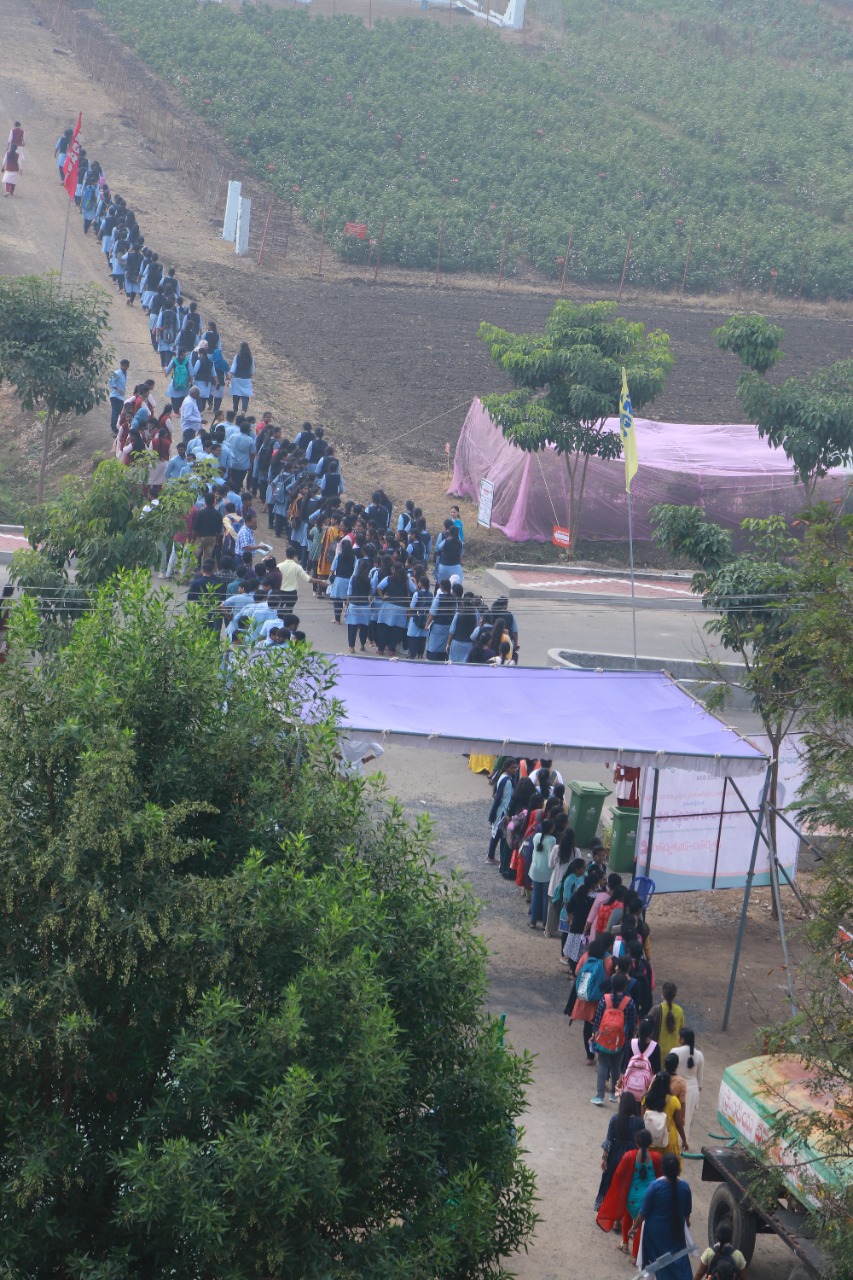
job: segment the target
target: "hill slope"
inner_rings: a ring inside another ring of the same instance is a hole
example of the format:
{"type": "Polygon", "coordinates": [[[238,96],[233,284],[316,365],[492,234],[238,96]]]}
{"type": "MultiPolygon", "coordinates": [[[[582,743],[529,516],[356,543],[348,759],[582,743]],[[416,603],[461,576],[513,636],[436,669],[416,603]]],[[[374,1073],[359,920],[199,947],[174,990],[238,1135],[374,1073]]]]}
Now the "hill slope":
{"type": "Polygon", "coordinates": [[[250,154],[258,171],[317,226],[325,207],[331,244],[356,261],[367,256],[369,244],[342,237],[346,221],[366,222],[374,240],[385,219],[383,258],[412,266],[433,265],[440,225],[444,222],[443,267],[496,272],[506,236],[508,270],[523,256],[545,274],[558,276],[572,227],[571,279],[602,283],[619,279],[629,232],[633,238],[628,280],[635,285],[678,287],[692,240],[688,290],[722,290],[737,281],[793,296],[803,278],[805,296],[852,296],[853,108],[850,84],[853,30],[828,8],[786,0],[565,0],[565,41],[558,39],[559,0],[538,0],[537,26],[547,37],[537,45],[523,45],[471,21],[449,28],[411,18],[380,22],[369,32],[357,18],[311,19],[310,14],[244,6],[239,13],[190,0],[99,0],[99,7],[122,37],[151,65],[175,78],[189,104],[220,128],[231,145],[250,154]]]}

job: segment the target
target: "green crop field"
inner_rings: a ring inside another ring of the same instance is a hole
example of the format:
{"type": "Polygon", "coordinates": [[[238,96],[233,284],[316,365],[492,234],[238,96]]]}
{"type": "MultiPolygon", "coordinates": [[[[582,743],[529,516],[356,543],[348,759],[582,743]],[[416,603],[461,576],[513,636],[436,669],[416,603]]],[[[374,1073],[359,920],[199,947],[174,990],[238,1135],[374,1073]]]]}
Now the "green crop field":
{"type": "Polygon", "coordinates": [[[531,0],[532,37],[524,44],[469,17],[449,27],[408,17],[377,22],[371,32],[355,17],[326,18],[245,5],[240,12],[191,0],[97,0],[106,19],[148,64],[177,84],[189,105],[219,129],[230,146],[250,157],[255,170],[317,227],[326,208],[329,241],[352,261],[366,259],[370,243],[342,238],[345,221],[366,222],[374,240],[384,219],[383,260],[413,267],[434,267],[439,228],[444,223],[442,269],[497,272],[506,238],[508,274],[525,261],[549,277],[560,275],[571,230],[570,279],[591,283],[619,281],[629,233],[633,236],[627,282],[660,290],[680,287],[689,248],[688,292],[719,291],[738,284],[783,295],[819,298],[853,296],[853,94],[851,90],[853,27],[841,10],[804,0],[562,0],[531,0]]]}

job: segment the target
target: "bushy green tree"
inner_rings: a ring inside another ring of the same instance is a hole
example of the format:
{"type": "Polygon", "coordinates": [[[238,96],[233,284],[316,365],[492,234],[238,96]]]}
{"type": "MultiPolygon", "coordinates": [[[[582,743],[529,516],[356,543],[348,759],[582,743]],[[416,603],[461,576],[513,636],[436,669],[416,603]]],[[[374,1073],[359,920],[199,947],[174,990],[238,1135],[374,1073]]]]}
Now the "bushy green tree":
{"type": "Polygon", "coordinates": [[[55,272],[46,276],[0,277],[0,382],[10,382],[24,409],[42,414],[42,445],[36,499],[43,500],[47,461],[60,424],[65,416],[85,414],[106,398],[105,384],[111,353],[105,342],[110,306],[109,294],[96,285],[73,286],[61,285],[55,272]]]}
{"type": "MultiPolygon", "coordinates": [[[[707,519],[701,508],[662,504],[650,509],[654,540],[671,553],[688,558],[701,566],[692,579],[692,591],[701,597],[703,606],[714,615],[704,625],[707,633],[717,637],[725,650],[736,654],[743,666],[742,684],[750,694],[770,744],[772,767],[769,802],[775,808],[780,748],[796,717],[802,686],[802,660],[790,641],[795,597],[800,585],[799,542],[790,534],[783,518],[747,519],[741,525],[751,544],[743,552],[734,553],[731,534],[707,519]]],[[[777,823],[771,806],[769,824],[774,842],[777,823]]],[[[726,683],[720,683],[718,703],[725,699],[726,683]]]]}
{"type": "Polygon", "coordinates": [[[636,414],[660,393],[673,363],[668,335],[656,330],[647,334],[644,325],[617,315],[616,303],[604,302],[577,305],[569,301],[557,302],[542,334],[516,335],[483,322],[478,336],[488,344],[492,358],[514,383],[515,391],[483,397],[483,405],[509,441],[527,452],[537,452],[553,445],[565,460],[569,497],[568,526],[573,547],[579,530],[589,457],[615,458],[621,455],[620,431],[608,428],[606,420],[618,416],[623,367],[626,371],[633,408],[636,414]]]}
{"type": "Polygon", "coordinates": [[[298,645],[260,661],[240,652],[227,661],[196,607],[175,615],[168,599],[148,595],[146,574],[100,590],[64,648],[44,654],[35,604],[26,597],[13,618],[8,659],[0,671],[0,1169],[0,1230],[4,1273],[16,1280],[61,1276],[86,1280],[366,1278],[472,1277],[501,1274],[501,1260],[525,1242],[534,1224],[532,1176],[523,1164],[517,1128],[529,1064],[501,1047],[500,1030],[484,1010],[484,948],[472,931],[473,899],[429,859],[427,824],[411,829],[378,789],[336,777],[331,682],[328,661],[298,645]]]}
{"type": "Polygon", "coordinates": [[[74,622],[86,610],[93,589],[108,582],[120,570],[153,569],[170,548],[174,532],[183,527],[188,511],[205,480],[219,476],[214,462],[199,463],[188,476],[168,481],[152,501],[145,491],[151,460],[143,454],[130,467],[112,459],[100,463],[91,477],[66,476],[56,497],[30,509],[24,526],[31,546],[14,553],[10,567],[10,579],[25,593],[37,600],[43,623],[43,643],[52,647],[67,640],[74,622]]]}
{"type": "Polygon", "coordinates": [[[834,468],[853,458],[853,360],[841,361],[801,378],[791,378],[778,385],[771,384],[765,376],[783,357],[780,345],[784,331],[761,316],[735,315],[714,333],[718,346],[737,355],[745,369],[738,382],[738,396],[749,421],[756,424],[760,435],[785,453],[811,498],[817,481],[834,468]]]}
{"type": "MultiPolygon", "coordinates": [[[[798,972],[798,1013],[795,1019],[766,1031],[769,1048],[798,1054],[811,1068],[817,1109],[786,1115],[786,1124],[812,1139],[833,1160],[839,1161],[839,1173],[848,1180],[853,1153],[853,1100],[849,1091],[853,1072],[853,1003],[848,985],[853,975],[853,945],[839,937],[839,925],[853,932],[853,752],[853,569],[851,565],[853,519],[823,506],[810,513],[800,559],[801,577],[791,629],[791,643],[803,668],[799,723],[804,731],[806,777],[801,793],[801,815],[815,827],[830,833],[811,898],[814,917],[808,928],[808,952],[798,972]],[[826,1095],[836,1099],[833,1110],[822,1105],[826,1095]]],[[[834,1260],[833,1280],[853,1280],[853,1189],[841,1195],[823,1186],[824,1205],[818,1219],[822,1241],[834,1260]]]]}

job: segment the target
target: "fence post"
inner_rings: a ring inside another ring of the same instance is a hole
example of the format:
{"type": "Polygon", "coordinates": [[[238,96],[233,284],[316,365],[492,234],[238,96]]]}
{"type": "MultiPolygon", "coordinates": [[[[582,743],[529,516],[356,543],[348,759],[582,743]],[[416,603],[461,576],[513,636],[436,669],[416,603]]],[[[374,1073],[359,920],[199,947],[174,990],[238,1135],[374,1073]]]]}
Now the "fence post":
{"type": "Polygon", "coordinates": [[[386,221],[385,217],[383,217],[377,251],[377,255],[373,278],[373,282],[376,283],[378,275],[379,268],[386,221]]]}
{"type": "Polygon", "coordinates": [[[632,232],[629,232],[625,258],[621,277],[617,302],[621,303],[624,283],[628,265],[632,239],[632,232]]]}
{"type": "Polygon", "coordinates": [[[442,217],[440,228],[439,240],[438,244],[437,263],[435,281],[436,286],[439,283],[442,247],[443,243],[444,219],[442,217]]]}
{"type": "Polygon", "coordinates": [[[745,274],[745,267],[749,250],[749,242],[745,242],[738,282],[737,295],[737,303],[740,304],[745,274]]]}
{"type": "Polygon", "coordinates": [[[327,211],[324,206],[322,217],[321,241],[318,272],[318,275],[322,276],[324,251],[325,245],[325,235],[327,215],[327,211]]]}
{"type": "Polygon", "coordinates": [[[291,202],[288,221],[285,233],[285,238],[282,261],[286,261],[287,257],[289,243],[289,239],[293,224],[294,206],[291,202]]]}
{"type": "Polygon", "coordinates": [[[808,257],[808,245],[804,249],[799,280],[796,307],[796,311],[799,311],[801,302],[805,271],[808,257]]]}
{"type": "Polygon", "coordinates": [[[259,267],[262,265],[263,258],[273,207],[273,198],[271,198],[265,222],[261,243],[259,249],[257,262],[259,267]]]}
{"type": "Polygon", "coordinates": [[[566,252],[564,261],[559,293],[562,297],[566,280],[570,257],[573,240],[574,227],[572,226],[567,244],[566,252]]]}
{"type": "Polygon", "coordinates": [[[691,236],[688,247],[684,269],[680,289],[680,299],[683,299],[688,271],[691,258],[694,237],[691,236]]]}
{"type": "Polygon", "coordinates": [[[500,288],[503,278],[506,252],[510,230],[508,227],[503,242],[499,270],[499,274],[497,288],[500,288]]]}

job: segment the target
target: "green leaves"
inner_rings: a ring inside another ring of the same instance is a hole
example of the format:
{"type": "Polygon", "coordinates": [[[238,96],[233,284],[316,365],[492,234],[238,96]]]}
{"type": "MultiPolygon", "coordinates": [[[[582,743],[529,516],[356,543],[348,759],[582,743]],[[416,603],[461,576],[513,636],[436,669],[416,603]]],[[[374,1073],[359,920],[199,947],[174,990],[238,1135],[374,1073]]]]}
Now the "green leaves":
{"type": "Polygon", "coordinates": [[[795,468],[796,476],[808,490],[832,468],[841,466],[853,456],[853,361],[843,361],[819,370],[806,378],[792,378],[775,387],[762,376],[783,356],[778,344],[783,336],[783,330],[758,316],[734,316],[713,334],[721,350],[735,352],[748,371],[739,378],[738,395],[748,419],[756,423],[760,435],[774,447],[782,449],[795,468]]]}
{"type": "Polygon", "coordinates": [[[4,1263],[19,1278],[64,1272],[81,1280],[139,1280],[177,1270],[186,1277],[359,1277],[453,1280],[499,1275],[502,1258],[524,1244],[534,1224],[532,1176],[524,1166],[516,1129],[530,1064],[500,1047],[497,1023],[484,1013],[484,946],[472,931],[476,910],[470,893],[434,867],[426,823],[412,830],[377,785],[342,782],[333,761],[332,683],[326,659],[301,647],[266,665],[237,654],[228,665],[198,612],[174,613],[171,600],[152,596],[141,572],[98,590],[60,651],[35,654],[27,648],[33,604],[26,598],[13,622],[13,642],[0,674],[0,880],[0,1205],[4,1263]]]}
{"type": "Polygon", "coordinates": [[[44,276],[0,277],[0,382],[9,381],[25,410],[44,413],[42,454],[38,485],[39,501],[43,496],[47,459],[58,419],[67,414],[84,414],[106,398],[104,384],[112,352],[103,344],[110,310],[109,295],[97,285],[61,286],[56,272],[44,276]]]}
{"type": "Polygon", "coordinates": [[[768,372],[784,355],[779,346],[785,332],[760,315],[735,315],[712,333],[721,351],[735,353],[746,368],[760,374],[768,372]]]}
{"type": "Polygon", "coordinates": [[[565,457],[569,476],[570,506],[566,519],[574,542],[580,524],[585,476],[584,460],[592,456],[612,459],[621,455],[621,434],[607,427],[605,419],[618,416],[623,367],[626,371],[635,414],[662,392],[667,375],[673,364],[668,335],[658,331],[646,334],[644,325],[618,316],[615,303],[605,301],[578,305],[562,300],[556,304],[542,335],[515,335],[483,322],[479,330],[480,339],[488,344],[493,359],[514,383],[517,391],[483,397],[484,406],[509,441],[532,453],[551,445],[565,457]]]}

